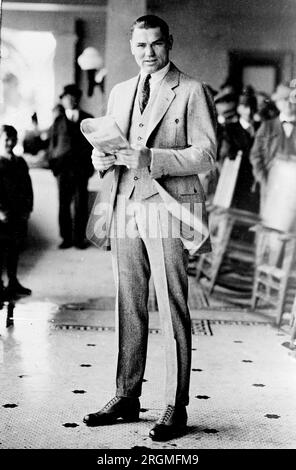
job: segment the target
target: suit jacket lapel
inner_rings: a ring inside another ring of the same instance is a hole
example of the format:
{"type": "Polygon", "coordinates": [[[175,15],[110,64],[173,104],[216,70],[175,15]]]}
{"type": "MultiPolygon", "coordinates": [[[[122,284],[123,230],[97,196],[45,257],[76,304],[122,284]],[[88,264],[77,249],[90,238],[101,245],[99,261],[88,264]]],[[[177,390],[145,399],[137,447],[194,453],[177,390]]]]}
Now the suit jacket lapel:
{"type": "Polygon", "coordinates": [[[120,97],[120,103],[119,110],[120,110],[116,116],[116,120],[121,130],[126,137],[129,130],[131,117],[133,109],[133,105],[137,89],[139,79],[139,75],[129,80],[128,85],[124,91],[124,92],[120,97]]]}
{"type": "Polygon", "coordinates": [[[155,102],[152,108],[151,114],[148,125],[145,142],[144,144],[146,145],[149,138],[153,131],[165,114],[174,98],[175,98],[175,93],[173,90],[179,83],[179,79],[180,73],[178,69],[171,63],[171,67],[167,74],[164,78],[162,82],[155,102]]]}

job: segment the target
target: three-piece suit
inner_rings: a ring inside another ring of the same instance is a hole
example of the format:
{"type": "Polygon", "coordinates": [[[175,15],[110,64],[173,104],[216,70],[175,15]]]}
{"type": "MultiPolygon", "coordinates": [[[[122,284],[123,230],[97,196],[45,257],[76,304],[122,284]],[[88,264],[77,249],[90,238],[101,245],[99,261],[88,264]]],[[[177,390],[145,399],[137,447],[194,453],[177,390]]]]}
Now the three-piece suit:
{"type": "Polygon", "coordinates": [[[165,399],[167,404],[188,405],[191,356],[191,322],[187,303],[188,289],[187,272],[188,250],[203,252],[211,250],[208,234],[198,233],[192,238],[192,232],[182,231],[188,223],[177,217],[168,208],[168,204],[173,202],[179,206],[186,203],[189,211],[202,221],[202,227],[206,232],[207,222],[204,194],[198,175],[213,169],[216,155],[216,142],[215,125],[204,88],[202,84],[182,73],[171,62],[169,70],[149,99],[148,105],[141,115],[137,97],[139,76],[116,85],[111,92],[108,105],[108,114],[113,116],[122,132],[133,146],[137,144],[151,148],[152,157],[150,166],[136,170],[115,164],[107,174],[102,173],[103,179],[108,178],[108,184],[103,194],[98,195],[88,227],[88,237],[99,246],[111,249],[116,285],[116,312],[119,349],[117,371],[117,396],[128,397],[140,397],[147,350],[148,326],[148,313],[147,306],[150,274],[153,276],[164,342],[166,364],[165,399]],[[128,221],[126,231],[119,227],[127,214],[128,221]],[[181,236],[175,235],[177,229],[181,229],[181,236]],[[100,205],[108,208],[100,213],[100,205]]]}

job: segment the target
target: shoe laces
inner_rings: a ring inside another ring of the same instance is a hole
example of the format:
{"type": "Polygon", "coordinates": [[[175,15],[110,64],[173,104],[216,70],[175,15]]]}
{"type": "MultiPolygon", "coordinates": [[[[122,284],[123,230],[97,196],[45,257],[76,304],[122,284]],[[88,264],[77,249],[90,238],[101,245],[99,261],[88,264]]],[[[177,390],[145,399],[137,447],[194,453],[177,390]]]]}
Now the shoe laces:
{"type": "Polygon", "coordinates": [[[119,397],[116,396],[114,397],[104,406],[102,410],[107,410],[111,407],[116,403],[119,401],[119,397]]]}
{"type": "Polygon", "coordinates": [[[167,405],[167,406],[163,413],[158,422],[160,424],[166,424],[169,420],[173,414],[175,410],[175,407],[172,405],[167,405]]]}

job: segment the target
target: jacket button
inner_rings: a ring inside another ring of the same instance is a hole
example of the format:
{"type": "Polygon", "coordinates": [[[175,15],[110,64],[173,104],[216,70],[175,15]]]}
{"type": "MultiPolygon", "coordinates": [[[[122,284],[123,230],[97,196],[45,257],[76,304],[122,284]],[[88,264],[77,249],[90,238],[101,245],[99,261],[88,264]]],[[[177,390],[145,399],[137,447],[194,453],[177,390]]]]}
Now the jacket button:
{"type": "Polygon", "coordinates": [[[143,128],[141,127],[144,127],[144,125],[145,124],[141,123],[140,122],[139,127],[143,128]]]}
{"type": "Polygon", "coordinates": [[[179,123],[179,119],[177,119],[179,118],[175,119],[175,123],[178,124],[179,123]]]}
{"type": "Polygon", "coordinates": [[[142,137],[138,136],[137,140],[139,141],[142,140],[142,137]]]}
{"type": "Polygon", "coordinates": [[[139,179],[136,175],[134,178],[135,182],[136,181],[139,179]]]}

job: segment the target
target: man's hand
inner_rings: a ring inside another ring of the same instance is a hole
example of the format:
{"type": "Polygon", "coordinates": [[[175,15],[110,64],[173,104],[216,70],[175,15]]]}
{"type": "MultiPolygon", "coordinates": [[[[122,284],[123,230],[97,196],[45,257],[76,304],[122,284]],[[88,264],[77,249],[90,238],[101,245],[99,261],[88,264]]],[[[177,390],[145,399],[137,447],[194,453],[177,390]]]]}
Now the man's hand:
{"type": "Polygon", "coordinates": [[[108,170],[111,166],[115,164],[116,160],[116,159],[115,155],[107,155],[102,152],[97,151],[96,149],[93,149],[91,159],[92,157],[92,163],[96,171],[104,171],[108,170]]]}
{"type": "Polygon", "coordinates": [[[145,167],[150,166],[151,162],[152,154],[150,149],[146,147],[134,147],[136,148],[124,149],[116,153],[116,165],[124,165],[131,169],[140,169],[145,167]]]}

